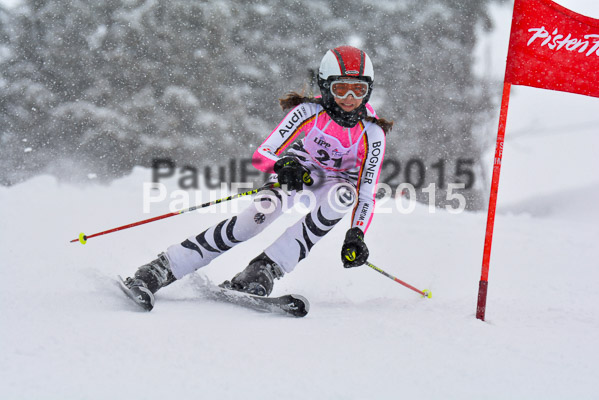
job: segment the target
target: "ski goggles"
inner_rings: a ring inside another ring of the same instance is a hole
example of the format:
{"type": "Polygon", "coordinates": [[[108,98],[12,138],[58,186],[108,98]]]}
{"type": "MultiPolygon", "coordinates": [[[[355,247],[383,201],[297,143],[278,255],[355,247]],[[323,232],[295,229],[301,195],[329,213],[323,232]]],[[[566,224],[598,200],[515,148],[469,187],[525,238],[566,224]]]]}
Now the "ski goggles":
{"type": "Polygon", "coordinates": [[[351,93],[355,99],[361,99],[365,97],[368,93],[369,89],[369,83],[359,80],[336,80],[331,83],[330,88],[331,93],[336,97],[341,99],[345,99],[351,93]]]}

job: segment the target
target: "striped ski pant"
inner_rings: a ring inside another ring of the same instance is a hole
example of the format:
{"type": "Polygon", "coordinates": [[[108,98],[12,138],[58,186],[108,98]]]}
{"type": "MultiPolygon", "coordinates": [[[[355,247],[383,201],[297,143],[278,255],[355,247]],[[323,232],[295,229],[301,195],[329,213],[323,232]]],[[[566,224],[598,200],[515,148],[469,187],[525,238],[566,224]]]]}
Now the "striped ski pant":
{"type": "MultiPolygon", "coordinates": [[[[217,257],[241,242],[245,242],[261,232],[285,212],[300,202],[310,211],[290,227],[270,245],[264,249],[265,253],[287,273],[291,272],[299,262],[308,256],[313,246],[327,234],[352,208],[356,200],[356,191],[353,176],[337,173],[325,173],[320,176],[313,174],[314,184],[299,192],[293,191],[287,192],[279,188],[266,189],[258,192],[249,206],[238,214],[222,221],[199,234],[188,238],[182,242],[168,247],[167,252],[173,274],[178,279],[207,265],[217,257]]],[[[258,255],[252,254],[250,259],[258,255]]]]}

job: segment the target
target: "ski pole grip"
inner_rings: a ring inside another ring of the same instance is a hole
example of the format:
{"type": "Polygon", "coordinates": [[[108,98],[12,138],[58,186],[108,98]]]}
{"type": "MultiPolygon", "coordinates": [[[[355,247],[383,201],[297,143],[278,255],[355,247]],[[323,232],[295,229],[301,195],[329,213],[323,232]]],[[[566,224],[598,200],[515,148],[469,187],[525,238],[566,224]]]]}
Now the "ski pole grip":
{"type": "Polygon", "coordinates": [[[310,174],[311,173],[307,171],[303,174],[302,178],[303,182],[308,186],[311,186],[314,182],[310,174]]]}
{"type": "Polygon", "coordinates": [[[347,246],[343,246],[342,250],[341,255],[343,266],[344,268],[348,268],[357,267],[358,265],[353,264],[357,257],[357,253],[358,249],[355,246],[351,245],[345,245],[347,246]]]}
{"type": "Polygon", "coordinates": [[[353,262],[356,258],[356,248],[353,246],[345,246],[343,250],[343,255],[346,261],[353,262]]]}

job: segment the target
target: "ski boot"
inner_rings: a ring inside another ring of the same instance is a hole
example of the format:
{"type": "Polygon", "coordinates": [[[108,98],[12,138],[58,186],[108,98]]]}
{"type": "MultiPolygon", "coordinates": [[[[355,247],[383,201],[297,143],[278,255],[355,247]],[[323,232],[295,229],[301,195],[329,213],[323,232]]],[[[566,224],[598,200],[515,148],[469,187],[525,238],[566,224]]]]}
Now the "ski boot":
{"type": "Polygon", "coordinates": [[[221,284],[221,287],[260,296],[268,296],[272,291],[275,278],[280,279],[284,273],[280,267],[264,253],[262,253],[251,261],[247,267],[241,272],[236,275],[231,281],[226,281],[221,284]]]}
{"type": "Polygon", "coordinates": [[[154,305],[154,295],[159,289],[168,285],[176,280],[171,271],[169,261],[165,254],[161,253],[158,258],[145,265],[141,266],[136,272],[133,278],[129,277],[124,281],[125,286],[129,289],[133,297],[129,296],[147,311],[151,311],[154,305]]]}

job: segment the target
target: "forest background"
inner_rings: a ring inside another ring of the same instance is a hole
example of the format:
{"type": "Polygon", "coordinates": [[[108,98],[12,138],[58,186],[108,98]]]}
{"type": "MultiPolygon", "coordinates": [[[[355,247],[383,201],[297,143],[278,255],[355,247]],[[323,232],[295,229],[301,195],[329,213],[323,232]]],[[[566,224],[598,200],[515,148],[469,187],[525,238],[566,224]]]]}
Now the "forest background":
{"type": "Polygon", "coordinates": [[[109,182],[131,172],[134,166],[177,168],[186,189],[196,189],[244,179],[259,185],[263,178],[247,170],[252,153],[284,116],[277,99],[290,91],[318,94],[315,73],[325,50],[345,43],[367,50],[376,67],[375,88],[371,101],[380,116],[396,121],[388,140],[386,160],[381,179],[395,189],[401,182],[413,185],[424,202],[430,193],[420,191],[434,183],[437,206],[445,206],[448,183],[463,183],[467,209],[481,209],[485,202],[481,156],[493,143],[484,130],[495,111],[501,84],[474,74],[476,35],[492,28],[487,6],[503,1],[424,0],[382,1],[366,4],[360,0],[326,1],[273,1],[249,2],[238,0],[199,1],[173,0],[132,1],[128,0],[74,1],[66,0],[27,0],[12,8],[0,7],[0,184],[10,186],[40,174],[52,174],[61,180],[109,182]]]}

